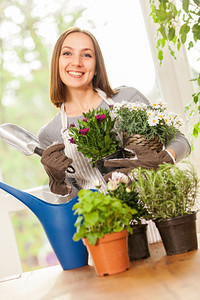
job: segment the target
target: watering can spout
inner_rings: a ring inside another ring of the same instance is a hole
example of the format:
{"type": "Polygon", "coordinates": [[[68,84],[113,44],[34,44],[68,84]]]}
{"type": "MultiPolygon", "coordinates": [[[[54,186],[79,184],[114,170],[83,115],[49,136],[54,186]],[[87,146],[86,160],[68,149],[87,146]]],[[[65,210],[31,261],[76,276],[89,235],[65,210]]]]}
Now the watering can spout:
{"type": "Polygon", "coordinates": [[[73,236],[76,230],[74,223],[76,222],[77,216],[74,215],[73,210],[73,206],[78,200],[78,196],[66,203],[60,204],[54,204],[46,202],[30,194],[10,186],[4,183],[0,182],[0,188],[12,195],[27,206],[36,216],[39,220],[59,261],[64,270],[82,267],[88,264],[88,255],[87,250],[82,241],[74,242],[73,240],[73,236]]]}

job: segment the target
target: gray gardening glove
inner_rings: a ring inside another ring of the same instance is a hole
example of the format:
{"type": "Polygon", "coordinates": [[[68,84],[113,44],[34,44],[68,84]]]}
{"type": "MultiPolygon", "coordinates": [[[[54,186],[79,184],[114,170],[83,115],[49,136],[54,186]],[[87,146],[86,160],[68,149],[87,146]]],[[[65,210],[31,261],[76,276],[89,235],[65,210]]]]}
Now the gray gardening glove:
{"type": "Polygon", "coordinates": [[[50,146],[45,150],[44,151],[41,159],[41,163],[42,163],[46,172],[49,177],[49,185],[51,192],[61,195],[65,195],[71,192],[71,188],[67,187],[66,180],[65,182],[66,176],[65,171],[66,171],[68,167],[72,162],[72,160],[62,153],[65,147],[63,143],[59,143],[61,144],[55,144],[51,146],[50,146]]]}
{"type": "MultiPolygon", "coordinates": [[[[123,169],[118,169],[113,172],[115,172],[119,172],[123,173],[127,175],[131,170],[140,166],[142,168],[150,169],[154,169],[156,170],[160,164],[165,163],[169,163],[174,164],[173,160],[166,150],[162,150],[164,151],[157,152],[146,147],[137,145],[130,145],[123,149],[129,152],[135,153],[136,157],[137,158],[131,159],[128,158],[124,159],[114,159],[106,160],[103,164],[107,167],[118,167],[123,169]]],[[[111,178],[113,171],[104,176],[104,178],[107,182],[109,178],[111,178]]]]}

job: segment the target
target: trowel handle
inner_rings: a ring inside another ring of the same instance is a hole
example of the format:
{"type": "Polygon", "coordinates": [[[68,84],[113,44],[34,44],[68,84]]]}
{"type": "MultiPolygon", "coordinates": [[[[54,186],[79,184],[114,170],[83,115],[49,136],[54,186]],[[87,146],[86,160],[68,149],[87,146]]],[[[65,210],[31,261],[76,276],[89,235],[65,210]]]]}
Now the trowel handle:
{"type": "Polygon", "coordinates": [[[34,150],[34,153],[38,154],[39,156],[43,156],[42,155],[44,151],[44,150],[38,147],[37,146],[34,150]]]}
{"type": "MultiPolygon", "coordinates": [[[[44,151],[44,150],[38,147],[37,146],[34,150],[34,153],[38,154],[39,156],[43,156],[42,155],[44,151]]],[[[75,170],[73,166],[69,165],[66,171],[69,173],[75,173],[75,170]]]]}

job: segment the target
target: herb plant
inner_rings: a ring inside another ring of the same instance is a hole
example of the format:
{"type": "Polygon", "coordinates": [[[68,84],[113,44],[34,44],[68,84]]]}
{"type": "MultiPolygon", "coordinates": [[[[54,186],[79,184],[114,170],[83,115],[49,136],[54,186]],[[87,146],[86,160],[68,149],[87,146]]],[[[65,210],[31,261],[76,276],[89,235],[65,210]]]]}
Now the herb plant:
{"type": "Polygon", "coordinates": [[[76,231],[72,239],[76,241],[86,237],[91,245],[95,245],[98,239],[102,237],[106,234],[123,231],[126,228],[128,232],[132,233],[132,230],[129,224],[133,214],[138,212],[136,210],[132,209],[124,203],[119,199],[111,196],[112,195],[106,195],[97,191],[96,192],[89,190],[80,190],[78,194],[79,198],[77,203],[73,206],[73,210],[75,210],[75,214],[78,214],[78,217],[75,223],[76,231]]]}
{"type": "Polygon", "coordinates": [[[71,138],[69,139],[70,143],[75,143],[77,146],[77,150],[82,153],[86,157],[91,158],[90,162],[94,167],[94,163],[99,159],[109,154],[111,154],[118,150],[120,142],[116,138],[116,134],[114,131],[114,126],[116,118],[112,119],[110,115],[110,110],[106,109],[93,110],[87,113],[83,113],[83,119],[78,121],[78,125],[76,128],[74,124],[70,125],[69,129],[71,138]]]}
{"type": "Polygon", "coordinates": [[[161,164],[157,170],[150,169],[150,170],[138,168],[132,171],[133,178],[135,179],[135,187],[139,195],[140,199],[146,207],[149,213],[149,216],[154,219],[161,220],[178,216],[191,213],[195,207],[195,201],[197,197],[198,191],[198,183],[199,183],[197,175],[193,167],[190,164],[190,168],[182,170],[175,165],[167,164],[161,164]]]}
{"type": "Polygon", "coordinates": [[[170,139],[177,133],[179,132],[178,127],[182,126],[182,121],[177,114],[167,113],[166,107],[161,101],[155,102],[151,105],[142,104],[138,103],[128,103],[130,102],[115,103],[114,110],[118,116],[116,128],[119,132],[123,131],[131,135],[137,134],[145,136],[147,140],[156,138],[163,144],[167,144],[170,139]]]}
{"type": "Polygon", "coordinates": [[[138,193],[135,189],[135,181],[131,182],[129,177],[126,175],[122,173],[117,172],[113,172],[112,174],[112,178],[109,179],[108,184],[107,194],[122,200],[122,202],[127,204],[128,206],[137,211],[138,212],[133,214],[130,223],[132,225],[140,225],[142,220],[147,218],[148,213],[145,207],[143,202],[140,201],[138,193]]]}

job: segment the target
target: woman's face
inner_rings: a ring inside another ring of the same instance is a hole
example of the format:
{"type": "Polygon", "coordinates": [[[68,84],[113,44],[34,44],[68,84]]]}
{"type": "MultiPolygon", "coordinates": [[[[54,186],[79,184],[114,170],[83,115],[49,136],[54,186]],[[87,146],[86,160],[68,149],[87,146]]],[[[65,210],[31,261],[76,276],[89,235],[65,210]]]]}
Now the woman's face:
{"type": "Polygon", "coordinates": [[[59,61],[59,73],[62,81],[67,87],[67,89],[87,89],[88,87],[92,87],[92,80],[95,73],[96,58],[93,43],[89,36],[83,33],[79,32],[75,32],[68,35],[64,41],[61,50],[59,61]]]}

